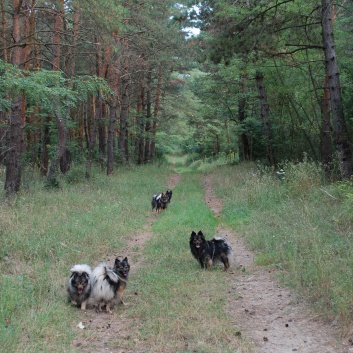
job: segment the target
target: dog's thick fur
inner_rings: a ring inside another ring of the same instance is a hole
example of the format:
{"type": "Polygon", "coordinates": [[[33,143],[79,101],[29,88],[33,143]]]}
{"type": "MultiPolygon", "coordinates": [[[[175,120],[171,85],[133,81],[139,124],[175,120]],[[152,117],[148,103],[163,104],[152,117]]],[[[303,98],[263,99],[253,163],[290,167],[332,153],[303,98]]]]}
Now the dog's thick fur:
{"type": "Polygon", "coordinates": [[[127,257],[121,261],[117,258],[116,259],[113,268],[109,268],[105,263],[102,263],[96,267],[93,271],[93,286],[92,295],[94,299],[98,306],[98,311],[102,311],[102,306],[105,305],[106,307],[106,312],[110,313],[111,312],[110,308],[113,300],[119,295],[119,302],[124,304],[123,299],[123,292],[126,287],[127,283],[130,266],[127,257]]]}
{"type": "Polygon", "coordinates": [[[91,294],[92,288],[92,272],[90,266],[83,264],[78,264],[71,268],[71,275],[67,284],[66,289],[67,287],[68,297],[69,301],[74,304],[81,307],[81,310],[86,310],[87,302],[91,294]]]}
{"type": "Polygon", "coordinates": [[[152,212],[155,208],[156,210],[156,212],[160,212],[162,210],[166,209],[169,202],[169,198],[166,193],[161,193],[159,194],[155,194],[153,195],[151,203],[152,207],[152,212]]]}
{"type": "Polygon", "coordinates": [[[201,230],[197,234],[193,231],[192,231],[189,242],[192,255],[197,259],[203,269],[210,269],[213,263],[222,262],[224,266],[224,271],[228,270],[233,255],[233,251],[230,245],[226,239],[219,237],[215,237],[211,240],[206,240],[201,230]]]}

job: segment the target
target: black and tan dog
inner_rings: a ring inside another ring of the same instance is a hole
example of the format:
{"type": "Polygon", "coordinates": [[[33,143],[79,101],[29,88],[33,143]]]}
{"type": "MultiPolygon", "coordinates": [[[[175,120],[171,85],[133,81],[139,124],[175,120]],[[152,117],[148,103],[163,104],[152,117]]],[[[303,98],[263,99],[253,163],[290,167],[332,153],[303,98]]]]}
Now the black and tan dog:
{"type": "MultiPolygon", "coordinates": [[[[153,195],[151,203],[152,207],[152,212],[155,208],[158,213],[162,210],[165,210],[167,207],[170,200],[167,194],[168,193],[159,193],[161,194],[157,194],[153,195]]],[[[171,199],[171,196],[170,197],[171,199]]]]}
{"type": "Polygon", "coordinates": [[[91,294],[92,286],[92,274],[91,269],[88,265],[84,264],[78,264],[71,268],[71,275],[68,282],[66,287],[69,301],[73,304],[81,307],[82,310],[86,310],[86,305],[89,298],[91,294]]]}
{"type": "Polygon", "coordinates": [[[130,268],[127,257],[124,258],[124,259],[120,261],[117,257],[114,265],[114,269],[117,274],[119,278],[117,293],[119,299],[119,303],[124,304],[123,297],[124,291],[127,285],[130,268]]]}
{"type": "Polygon", "coordinates": [[[127,285],[130,268],[127,257],[122,260],[116,259],[113,267],[109,268],[105,263],[98,265],[93,271],[93,284],[92,295],[94,299],[98,306],[98,311],[102,311],[102,306],[105,305],[107,314],[111,312],[110,308],[112,303],[114,299],[118,296],[119,302],[120,303],[124,304],[123,299],[123,294],[125,289],[127,285]]]}
{"type": "Polygon", "coordinates": [[[203,269],[209,269],[213,264],[218,262],[222,262],[224,266],[224,271],[228,270],[233,255],[233,251],[230,245],[227,240],[221,237],[215,237],[211,240],[206,240],[201,230],[197,234],[193,231],[192,231],[189,242],[192,255],[197,259],[203,269]]]}

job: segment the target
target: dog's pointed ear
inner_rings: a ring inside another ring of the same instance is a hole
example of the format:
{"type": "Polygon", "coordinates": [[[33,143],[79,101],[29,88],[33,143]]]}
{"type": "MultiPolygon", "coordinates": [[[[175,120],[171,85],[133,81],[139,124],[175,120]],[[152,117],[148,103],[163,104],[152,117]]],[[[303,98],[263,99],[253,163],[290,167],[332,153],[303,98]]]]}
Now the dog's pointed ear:
{"type": "Polygon", "coordinates": [[[192,231],[191,235],[194,236],[196,235],[195,231],[192,231]]]}
{"type": "Polygon", "coordinates": [[[126,261],[127,263],[128,259],[127,257],[126,257],[121,261],[126,261]]]}
{"type": "Polygon", "coordinates": [[[120,261],[118,257],[116,257],[114,265],[117,266],[115,265],[119,264],[120,261]]]}
{"type": "Polygon", "coordinates": [[[200,230],[198,233],[198,235],[203,235],[202,231],[200,230]]]}

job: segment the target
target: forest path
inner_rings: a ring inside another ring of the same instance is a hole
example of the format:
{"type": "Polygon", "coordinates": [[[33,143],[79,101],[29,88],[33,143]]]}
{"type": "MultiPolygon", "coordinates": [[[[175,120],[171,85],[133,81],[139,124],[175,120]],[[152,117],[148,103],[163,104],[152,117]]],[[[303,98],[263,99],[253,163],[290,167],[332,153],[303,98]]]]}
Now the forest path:
{"type": "MultiPolygon", "coordinates": [[[[131,350],[123,348],[117,350],[116,346],[112,351],[109,347],[116,337],[123,338],[128,342],[130,340],[137,340],[132,337],[132,333],[137,329],[136,324],[133,320],[127,318],[125,314],[124,306],[120,305],[116,306],[109,315],[104,312],[97,314],[95,310],[92,302],[89,302],[88,309],[81,316],[81,322],[72,323],[72,330],[78,332],[77,338],[72,342],[71,346],[83,353],[105,353],[109,352],[120,353],[139,353],[145,352],[143,348],[131,350]]],[[[106,260],[111,267],[114,263],[115,256],[123,257],[128,256],[130,266],[130,273],[136,272],[143,261],[142,250],[147,242],[152,238],[153,234],[150,226],[158,219],[158,213],[152,213],[144,227],[135,234],[130,235],[125,247],[119,250],[119,253],[106,260]]],[[[180,174],[173,174],[167,182],[166,189],[173,189],[178,183],[180,179],[180,174]]],[[[129,299],[125,296],[125,301],[129,306],[129,299]]],[[[133,293],[128,296],[138,295],[138,293],[133,293]]],[[[135,342],[138,348],[139,342],[135,342]]]]}
{"type": "MultiPolygon", "coordinates": [[[[227,312],[239,328],[240,333],[243,338],[251,342],[255,353],[287,353],[291,352],[308,353],[353,353],[353,348],[341,344],[337,327],[333,325],[323,323],[310,313],[309,308],[297,300],[295,294],[287,288],[281,286],[276,279],[275,274],[264,267],[253,265],[254,253],[246,249],[245,245],[241,237],[221,223],[217,230],[218,235],[226,236],[232,245],[235,255],[235,263],[230,270],[229,277],[231,290],[227,299],[227,312]]],[[[140,329],[141,324],[127,317],[125,307],[120,304],[113,309],[111,316],[104,313],[96,314],[91,302],[87,311],[79,313],[77,322],[72,322],[72,331],[78,332],[77,337],[72,343],[73,351],[103,353],[109,352],[120,353],[145,353],[144,343],[137,340],[133,333],[140,329]],[[125,347],[120,349],[114,344],[116,337],[126,341],[125,347]],[[135,349],[127,349],[131,340],[134,342],[135,349]],[[78,328],[79,320],[85,329],[78,328]],[[114,349],[110,348],[113,343],[114,349]]],[[[152,213],[143,228],[129,236],[125,247],[119,250],[118,254],[111,255],[107,262],[112,265],[116,256],[128,256],[131,267],[131,273],[136,272],[143,262],[142,250],[146,244],[153,236],[151,226],[158,218],[157,213],[152,213]]],[[[220,214],[222,209],[222,200],[217,198],[213,189],[211,175],[204,175],[205,201],[217,218],[220,214]]],[[[173,189],[180,180],[180,175],[175,174],[167,181],[167,189],[173,189]]],[[[130,301],[134,301],[133,296],[140,294],[127,290],[125,300],[128,306],[130,301]]]]}
{"type": "MultiPolygon", "coordinates": [[[[221,224],[216,231],[218,235],[226,236],[232,245],[235,255],[232,275],[230,279],[232,288],[228,300],[228,314],[232,316],[241,330],[240,334],[245,338],[253,342],[255,353],[287,353],[291,352],[308,353],[344,353],[353,352],[353,348],[346,346],[344,347],[340,341],[338,329],[334,324],[325,324],[311,314],[309,308],[302,302],[296,299],[296,295],[289,289],[280,285],[273,272],[264,267],[253,265],[254,253],[246,249],[244,242],[240,236],[221,224]]],[[[213,212],[217,218],[222,210],[222,200],[217,198],[213,189],[211,175],[204,175],[205,201],[213,212]]]]}

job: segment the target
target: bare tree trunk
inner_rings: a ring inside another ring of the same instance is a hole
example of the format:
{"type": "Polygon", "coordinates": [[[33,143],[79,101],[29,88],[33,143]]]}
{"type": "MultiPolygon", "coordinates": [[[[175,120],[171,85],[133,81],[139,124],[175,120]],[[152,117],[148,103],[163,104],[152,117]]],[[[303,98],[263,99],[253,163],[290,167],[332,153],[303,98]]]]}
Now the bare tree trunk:
{"type": "Polygon", "coordinates": [[[344,116],[343,105],[341,94],[341,89],[338,64],[335,48],[332,14],[332,0],[322,0],[322,33],[325,58],[325,71],[328,78],[328,84],[330,95],[330,100],[332,116],[333,130],[333,137],[338,160],[340,165],[341,176],[343,179],[347,179],[351,177],[353,171],[352,164],[352,153],[349,143],[347,127],[344,116]]]}
{"type": "Polygon", "coordinates": [[[144,126],[145,126],[143,117],[144,95],[144,89],[143,78],[140,78],[139,85],[138,97],[137,102],[137,114],[136,123],[138,131],[137,136],[136,148],[137,152],[137,164],[139,165],[143,163],[144,151],[144,137],[143,139],[144,131],[144,126]]]}
{"type": "MultiPolygon", "coordinates": [[[[245,81],[245,76],[241,77],[241,97],[239,98],[238,107],[238,118],[241,125],[243,125],[244,122],[246,118],[246,113],[245,109],[246,105],[246,100],[244,96],[245,92],[246,92],[245,81]]],[[[250,146],[247,134],[243,131],[241,134],[241,149],[243,160],[248,161],[252,160],[251,159],[251,155],[250,146]]]]}
{"type": "MultiPolygon", "coordinates": [[[[52,161],[50,167],[47,179],[49,183],[58,172],[59,166],[61,172],[65,173],[69,170],[70,166],[71,158],[70,153],[66,147],[67,139],[67,130],[63,116],[63,112],[59,110],[55,117],[56,118],[58,137],[58,143],[56,155],[52,161]]],[[[54,70],[60,70],[61,40],[61,33],[63,29],[64,1],[65,0],[61,0],[57,3],[58,7],[55,12],[54,18],[54,22],[53,55],[54,55],[52,65],[54,70]]]]}
{"type": "Polygon", "coordinates": [[[0,3],[1,14],[2,28],[2,33],[1,38],[2,36],[3,50],[3,60],[7,62],[8,61],[7,44],[7,39],[6,35],[7,31],[7,26],[5,12],[5,0],[1,0],[0,3]]]}
{"type": "Polygon", "coordinates": [[[102,98],[100,93],[96,102],[95,114],[94,115],[93,122],[91,130],[91,137],[89,143],[88,149],[88,153],[86,167],[86,171],[85,178],[88,179],[90,178],[91,172],[93,153],[94,148],[96,143],[98,122],[99,122],[101,118],[102,106],[102,98]]]}
{"type": "Polygon", "coordinates": [[[329,170],[329,167],[332,161],[332,154],[331,152],[332,148],[332,144],[331,135],[332,131],[330,115],[330,95],[328,87],[328,80],[327,75],[325,75],[324,82],[324,93],[322,98],[321,107],[322,119],[320,133],[320,144],[321,160],[327,171],[329,170]]]}
{"type": "Polygon", "coordinates": [[[124,74],[121,80],[121,102],[120,121],[120,125],[118,141],[119,162],[123,164],[127,161],[126,156],[126,144],[127,130],[128,108],[128,79],[124,74]]]}
{"type": "MultiPolygon", "coordinates": [[[[26,4],[26,10],[29,14],[28,22],[29,26],[28,40],[30,45],[25,46],[25,69],[28,70],[29,68],[37,63],[38,58],[35,58],[34,55],[38,54],[35,50],[35,32],[36,20],[35,16],[36,10],[36,0],[32,0],[30,6],[26,4]],[[30,51],[33,50],[33,52],[30,51]]],[[[31,158],[30,159],[30,163],[33,167],[36,161],[39,147],[38,146],[38,119],[39,109],[37,105],[33,110],[28,117],[28,123],[34,128],[27,132],[27,150],[30,151],[31,158]]]]}
{"type": "MultiPolygon", "coordinates": [[[[105,103],[100,106],[101,112],[101,117],[98,124],[98,130],[99,148],[100,158],[99,156],[101,169],[102,171],[106,168],[107,145],[107,130],[105,122],[107,118],[108,114],[108,107],[105,103]]],[[[111,55],[112,47],[113,46],[109,45],[104,48],[102,55],[101,51],[98,46],[97,53],[97,62],[96,66],[97,70],[97,76],[107,79],[108,75],[109,67],[111,63],[111,55]]]]}
{"type": "Polygon", "coordinates": [[[117,96],[116,91],[113,96],[112,101],[110,107],[110,114],[108,131],[107,148],[107,175],[112,175],[114,170],[114,142],[115,138],[116,122],[117,100],[117,96]]]}
{"type": "Polygon", "coordinates": [[[75,0],[74,3],[74,8],[75,14],[74,12],[73,31],[73,39],[71,55],[70,75],[72,78],[75,74],[76,58],[76,47],[78,38],[79,28],[80,15],[79,6],[79,0],[75,0]]]}
{"type": "Polygon", "coordinates": [[[145,137],[144,158],[144,162],[148,162],[149,160],[150,153],[151,139],[150,135],[151,131],[151,104],[152,106],[151,98],[152,80],[151,76],[152,76],[151,70],[149,70],[147,77],[147,86],[148,86],[146,94],[146,114],[145,131],[146,135],[145,137]]]}
{"type": "MultiPolygon", "coordinates": [[[[24,121],[22,121],[22,93],[17,93],[12,99],[10,117],[10,121],[8,135],[8,149],[6,153],[6,174],[5,185],[6,195],[10,196],[18,192],[20,188],[22,175],[22,165],[21,161],[23,149],[24,139],[23,129],[24,121]]],[[[12,37],[15,44],[20,44],[21,40],[20,29],[20,19],[22,0],[13,0],[13,18],[12,37]]],[[[21,63],[21,52],[22,50],[20,46],[14,46],[12,53],[12,64],[16,66],[20,67],[21,63]]]]}
{"type": "Polygon", "coordinates": [[[155,157],[156,134],[157,128],[157,121],[159,113],[160,102],[161,94],[162,76],[163,74],[162,65],[160,64],[158,72],[157,84],[156,91],[156,95],[154,109],[152,125],[152,137],[150,154],[150,158],[152,161],[155,157]]]}
{"type": "Polygon", "coordinates": [[[98,123],[98,130],[99,150],[99,156],[101,169],[102,171],[104,170],[107,152],[107,129],[105,123],[105,119],[107,119],[108,111],[108,107],[104,105],[101,108],[101,117],[98,123]]]}
{"type": "Polygon", "coordinates": [[[274,153],[272,145],[272,131],[270,122],[269,117],[269,107],[265,88],[263,82],[263,76],[261,72],[256,72],[256,78],[257,86],[259,94],[260,102],[260,115],[263,123],[266,154],[266,158],[271,165],[275,165],[276,161],[275,160],[274,153]]]}

